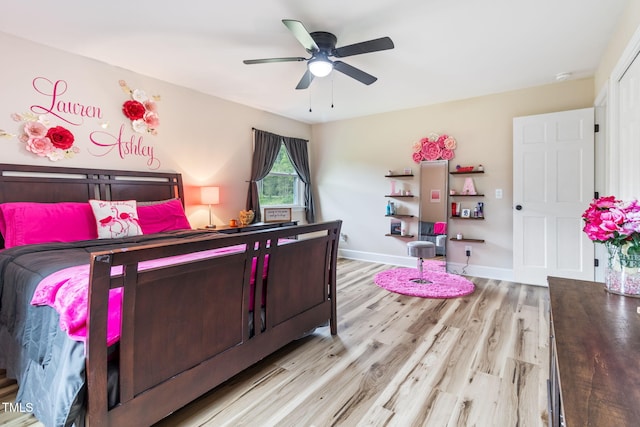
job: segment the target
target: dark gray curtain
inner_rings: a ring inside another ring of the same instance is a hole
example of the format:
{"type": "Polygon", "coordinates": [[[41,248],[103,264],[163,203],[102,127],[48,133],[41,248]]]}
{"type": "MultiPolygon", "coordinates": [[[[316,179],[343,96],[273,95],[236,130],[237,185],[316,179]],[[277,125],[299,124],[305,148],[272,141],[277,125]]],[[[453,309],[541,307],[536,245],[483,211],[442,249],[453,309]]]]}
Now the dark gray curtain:
{"type": "Polygon", "coordinates": [[[259,181],[268,175],[274,164],[280,148],[282,137],[265,131],[254,129],[254,150],[252,162],[252,167],[246,206],[246,210],[253,210],[255,214],[254,221],[257,222],[261,221],[261,214],[257,184],[257,181],[259,181]]]}
{"type": "Polygon", "coordinates": [[[288,137],[283,137],[283,142],[292,163],[300,179],[304,182],[305,186],[304,202],[306,219],[308,223],[315,223],[315,206],[312,194],[311,178],[310,173],[308,150],[308,141],[306,140],[288,137]]]}

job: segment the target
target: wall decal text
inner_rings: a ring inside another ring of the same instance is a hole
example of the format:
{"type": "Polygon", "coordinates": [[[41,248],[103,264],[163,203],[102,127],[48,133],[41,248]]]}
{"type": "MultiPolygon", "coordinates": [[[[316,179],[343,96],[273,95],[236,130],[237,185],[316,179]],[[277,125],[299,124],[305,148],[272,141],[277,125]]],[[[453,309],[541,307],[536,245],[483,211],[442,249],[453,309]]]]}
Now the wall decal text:
{"type": "Polygon", "coordinates": [[[154,147],[150,145],[145,145],[143,136],[133,135],[127,138],[124,134],[124,123],[121,127],[117,136],[105,131],[95,131],[88,135],[95,149],[89,149],[91,154],[97,157],[102,157],[115,150],[121,159],[124,159],[131,156],[144,157],[147,159],[147,164],[148,168],[154,170],[160,168],[160,160],[154,156],[154,147]]]}
{"type": "Polygon", "coordinates": [[[58,80],[54,82],[44,77],[37,77],[32,80],[32,85],[36,92],[47,97],[47,106],[39,105],[32,105],[30,108],[33,113],[41,115],[44,114],[50,114],[67,123],[76,126],[81,126],[85,117],[102,119],[102,113],[101,108],[97,106],[85,105],[81,103],[62,99],[62,95],[66,93],[68,86],[66,81],[62,80],[58,80]]]}

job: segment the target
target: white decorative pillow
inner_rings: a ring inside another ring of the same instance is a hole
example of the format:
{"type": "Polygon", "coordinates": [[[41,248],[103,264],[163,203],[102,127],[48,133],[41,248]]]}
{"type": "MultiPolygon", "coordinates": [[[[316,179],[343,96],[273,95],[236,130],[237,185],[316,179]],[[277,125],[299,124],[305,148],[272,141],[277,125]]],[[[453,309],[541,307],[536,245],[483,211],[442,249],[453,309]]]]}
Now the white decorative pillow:
{"type": "Polygon", "coordinates": [[[91,206],[97,223],[98,239],[107,239],[143,235],[142,230],[139,224],[136,202],[135,200],[121,201],[88,200],[91,206]]]}

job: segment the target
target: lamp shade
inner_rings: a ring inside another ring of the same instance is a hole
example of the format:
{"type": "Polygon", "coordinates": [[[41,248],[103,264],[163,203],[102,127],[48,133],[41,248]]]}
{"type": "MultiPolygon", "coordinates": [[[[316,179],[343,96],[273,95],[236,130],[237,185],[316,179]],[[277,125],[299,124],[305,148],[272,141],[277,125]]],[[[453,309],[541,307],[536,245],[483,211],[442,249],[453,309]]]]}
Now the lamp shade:
{"type": "Polygon", "coordinates": [[[331,72],[333,68],[333,64],[326,56],[318,54],[317,56],[308,61],[308,67],[309,70],[314,76],[319,77],[325,77],[331,72]]]}
{"type": "Polygon", "coordinates": [[[201,187],[201,203],[203,204],[214,205],[219,204],[219,197],[220,193],[219,191],[219,187],[215,186],[211,186],[209,187],[201,187]]]}

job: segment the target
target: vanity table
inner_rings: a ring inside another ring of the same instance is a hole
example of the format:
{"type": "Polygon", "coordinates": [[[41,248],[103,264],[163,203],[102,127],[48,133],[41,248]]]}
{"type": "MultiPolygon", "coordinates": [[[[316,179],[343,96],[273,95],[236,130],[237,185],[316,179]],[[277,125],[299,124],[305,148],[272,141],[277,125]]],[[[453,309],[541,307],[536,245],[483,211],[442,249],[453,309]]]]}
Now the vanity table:
{"type": "Polygon", "coordinates": [[[640,426],[640,315],[638,311],[640,299],[613,294],[606,292],[602,283],[575,280],[565,278],[549,277],[550,321],[549,425],[573,427],[640,426]]]}

